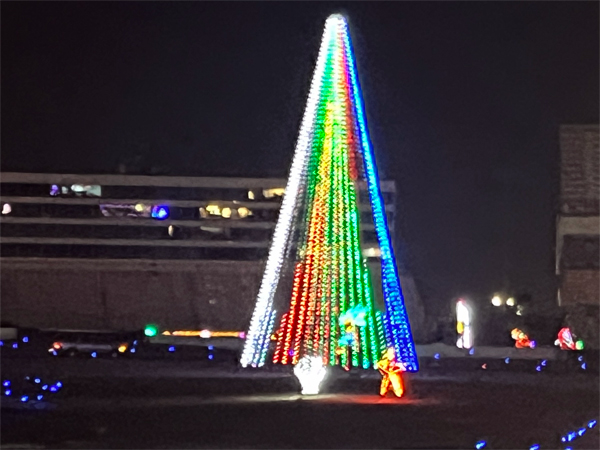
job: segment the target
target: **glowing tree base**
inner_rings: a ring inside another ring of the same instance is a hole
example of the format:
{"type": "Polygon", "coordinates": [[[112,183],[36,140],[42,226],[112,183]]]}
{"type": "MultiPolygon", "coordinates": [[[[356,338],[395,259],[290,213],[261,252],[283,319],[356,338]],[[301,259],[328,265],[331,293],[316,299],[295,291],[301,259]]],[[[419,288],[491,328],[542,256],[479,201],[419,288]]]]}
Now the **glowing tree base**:
{"type": "Polygon", "coordinates": [[[315,395],[319,393],[320,384],[324,379],[327,372],[321,357],[305,356],[298,363],[294,368],[294,374],[298,379],[302,387],[302,395],[315,395]]]}

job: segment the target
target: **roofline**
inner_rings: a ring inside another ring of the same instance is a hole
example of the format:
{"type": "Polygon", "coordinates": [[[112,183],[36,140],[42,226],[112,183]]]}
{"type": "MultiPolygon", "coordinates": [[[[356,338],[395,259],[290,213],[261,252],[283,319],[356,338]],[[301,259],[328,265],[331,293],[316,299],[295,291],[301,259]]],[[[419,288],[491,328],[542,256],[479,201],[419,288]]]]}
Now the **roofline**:
{"type": "MultiPolygon", "coordinates": [[[[287,178],[254,178],[232,177],[190,177],[168,176],[131,175],[113,174],[61,174],[39,173],[5,172],[0,172],[0,183],[61,184],[93,184],[119,186],[148,186],[198,188],[277,188],[287,185],[287,178]]],[[[382,192],[396,192],[394,180],[380,180],[382,192]]]]}

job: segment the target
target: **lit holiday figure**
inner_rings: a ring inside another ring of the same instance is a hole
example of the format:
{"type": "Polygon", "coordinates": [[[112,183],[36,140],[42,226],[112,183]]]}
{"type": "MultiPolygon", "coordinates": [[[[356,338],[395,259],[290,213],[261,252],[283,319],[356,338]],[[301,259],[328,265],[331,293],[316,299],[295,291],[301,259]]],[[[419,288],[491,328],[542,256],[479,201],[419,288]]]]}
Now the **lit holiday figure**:
{"type": "Polygon", "coordinates": [[[404,391],[404,385],[402,377],[402,373],[406,370],[406,366],[396,360],[395,351],[391,346],[385,353],[382,359],[377,364],[378,369],[382,375],[382,379],[380,387],[380,394],[383,398],[391,389],[398,398],[403,397],[404,391]]]}
{"type": "Polygon", "coordinates": [[[535,348],[536,344],[535,340],[530,340],[527,334],[521,330],[516,328],[511,331],[511,336],[515,341],[515,348],[535,348]]]}

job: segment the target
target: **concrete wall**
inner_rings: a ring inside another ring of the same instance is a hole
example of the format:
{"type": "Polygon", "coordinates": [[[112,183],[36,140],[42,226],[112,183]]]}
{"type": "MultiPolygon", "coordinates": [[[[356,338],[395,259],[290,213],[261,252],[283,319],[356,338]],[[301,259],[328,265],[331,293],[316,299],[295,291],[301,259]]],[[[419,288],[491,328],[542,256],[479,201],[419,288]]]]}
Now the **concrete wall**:
{"type": "MultiPolygon", "coordinates": [[[[245,330],[249,323],[264,268],[263,262],[240,261],[101,260],[66,259],[2,258],[0,290],[3,322],[12,322],[19,326],[42,328],[103,329],[139,329],[149,323],[156,323],[164,329],[188,329],[245,330]]],[[[414,335],[419,335],[424,317],[423,308],[412,277],[403,274],[400,278],[414,335]]],[[[374,275],[375,284],[380,279],[374,275]]]]}
{"type": "Polygon", "coordinates": [[[252,262],[194,261],[69,260],[49,259],[7,261],[2,261],[1,283],[2,320],[16,323],[20,326],[98,329],[139,329],[148,323],[155,322],[164,328],[195,329],[244,329],[250,318],[262,270],[262,263],[252,262]]]}

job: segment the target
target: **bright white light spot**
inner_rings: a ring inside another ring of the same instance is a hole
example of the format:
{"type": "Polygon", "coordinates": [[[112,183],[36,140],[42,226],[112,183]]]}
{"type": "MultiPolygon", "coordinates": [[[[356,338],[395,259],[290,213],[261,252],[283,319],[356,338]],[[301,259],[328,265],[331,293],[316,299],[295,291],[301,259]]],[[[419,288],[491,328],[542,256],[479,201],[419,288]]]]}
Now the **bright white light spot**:
{"type": "Polygon", "coordinates": [[[202,338],[210,338],[211,336],[211,332],[208,330],[202,330],[201,332],[200,330],[199,336],[202,338]]]}
{"type": "Polygon", "coordinates": [[[213,204],[209,205],[207,205],[206,210],[210,215],[215,215],[219,216],[221,215],[221,211],[219,205],[213,204]]]}
{"type": "Polygon", "coordinates": [[[514,298],[512,297],[511,297],[507,299],[506,304],[506,305],[511,307],[515,306],[516,302],[514,298]]]}
{"type": "Polygon", "coordinates": [[[168,228],[168,233],[170,237],[173,237],[174,233],[174,228],[171,224],[168,228]]]}
{"type": "Polygon", "coordinates": [[[470,308],[466,301],[462,299],[457,301],[456,307],[457,327],[457,332],[460,334],[457,342],[457,347],[460,348],[470,349],[473,345],[472,316],[470,308]]]}
{"type": "Polygon", "coordinates": [[[12,210],[11,205],[7,203],[4,203],[2,209],[2,213],[3,215],[10,214],[12,210]]]}
{"type": "Polygon", "coordinates": [[[371,248],[367,248],[363,249],[363,257],[367,258],[372,257],[381,257],[381,251],[379,247],[369,247],[371,248]]]}
{"type": "Polygon", "coordinates": [[[139,203],[135,205],[135,211],[140,212],[142,212],[143,211],[145,207],[144,204],[140,203],[139,203]]]}
{"type": "Polygon", "coordinates": [[[230,218],[232,214],[232,212],[231,208],[227,207],[224,207],[221,212],[222,217],[226,218],[230,218]]]}
{"type": "Polygon", "coordinates": [[[253,191],[248,191],[248,199],[253,200],[255,199],[255,195],[253,191]]]}
{"type": "Polygon", "coordinates": [[[314,395],[318,394],[320,385],[326,375],[326,369],[323,363],[322,357],[314,356],[304,356],[294,368],[294,374],[298,379],[302,387],[302,395],[314,395]]]}
{"type": "Polygon", "coordinates": [[[273,188],[271,189],[265,189],[263,190],[263,194],[265,198],[281,197],[284,195],[285,189],[286,188],[273,188]]]}
{"type": "Polygon", "coordinates": [[[244,218],[250,215],[251,215],[251,211],[248,208],[244,207],[240,207],[238,210],[238,214],[240,218],[244,218]]]}
{"type": "Polygon", "coordinates": [[[502,299],[498,296],[494,296],[492,299],[492,305],[497,307],[502,305],[502,299]]]}

